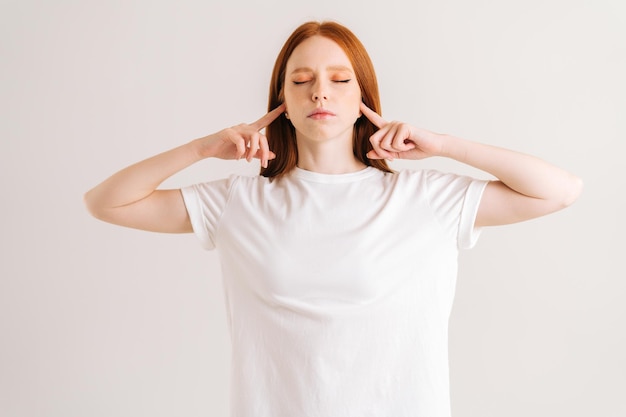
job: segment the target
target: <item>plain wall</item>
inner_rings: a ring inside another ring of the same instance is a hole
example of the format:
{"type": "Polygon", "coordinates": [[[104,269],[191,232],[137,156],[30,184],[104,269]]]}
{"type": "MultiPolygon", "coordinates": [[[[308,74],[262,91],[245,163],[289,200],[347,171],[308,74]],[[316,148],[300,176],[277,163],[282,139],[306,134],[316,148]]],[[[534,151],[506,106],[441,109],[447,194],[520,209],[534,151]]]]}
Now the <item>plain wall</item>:
{"type": "MultiPolygon", "coordinates": [[[[1,94],[0,205],[0,417],[226,416],[228,407],[228,336],[217,253],[202,251],[195,236],[147,233],[105,224],[88,216],[81,195],[115,171],[131,163],[234,124],[253,121],[265,113],[270,72],[279,49],[293,29],[308,19],[333,19],[350,27],[368,48],[379,77],[384,117],[536,155],[583,177],[586,188],[578,203],[560,213],[520,224],[485,230],[476,248],[462,253],[455,307],[451,318],[450,351],[453,416],[458,417],[622,417],[626,415],[626,269],[624,265],[624,163],[626,123],[626,14],[623,0],[405,1],[322,0],[312,3],[272,0],[263,2],[4,0],[0,2],[1,94]]],[[[241,172],[255,174],[259,164],[208,160],[169,179],[164,186],[177,187],[241,172]]],[[[485,174],[447,160],[393,163],[395,168],[433,167],[489,178],[485,174]]]]}

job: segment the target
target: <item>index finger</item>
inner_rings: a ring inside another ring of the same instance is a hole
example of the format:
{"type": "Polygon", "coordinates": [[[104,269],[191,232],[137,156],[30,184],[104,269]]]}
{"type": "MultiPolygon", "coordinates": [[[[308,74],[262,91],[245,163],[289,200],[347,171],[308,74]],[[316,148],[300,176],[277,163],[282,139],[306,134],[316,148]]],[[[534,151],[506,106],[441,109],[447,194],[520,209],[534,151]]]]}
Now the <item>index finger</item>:
{"type": "Polygon", "coordinates": [[[257,130],[260,130],[267,126],[271,123],[285,111],[285,104],[283,103],[250,125],[257,130]]]}
{"type": "Polygon", "coordinates": [[[360,104],[360,108],[361,112],[365,115],[367,119],[371,121],[376,127],[381,128],[387,124],[387,121],[384,119],[378,114],[368,107],[365,103],[361,102],[360,104]]]}

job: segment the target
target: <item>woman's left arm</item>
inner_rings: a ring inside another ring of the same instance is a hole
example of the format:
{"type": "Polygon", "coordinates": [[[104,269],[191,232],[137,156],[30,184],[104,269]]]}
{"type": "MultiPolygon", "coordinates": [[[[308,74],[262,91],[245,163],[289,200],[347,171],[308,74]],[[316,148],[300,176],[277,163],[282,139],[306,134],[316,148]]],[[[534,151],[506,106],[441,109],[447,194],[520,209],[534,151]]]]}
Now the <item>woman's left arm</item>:
{"type": "Polygon", "coordinates": [[[388,122],[362,103],[361,112],[380,129],[369,139],[374,149],[367,154],[372,159],[382,158],[421,159],[434,156],[448,157],[476,168],[495,176],[497,180],[489,182],[482,197],[475,222],[476,227],[508,224],[536,218],[559,210],[572,204],[580,195],[583,185],[581,179],[536,157],[506,149],[462,139],[450,135],[440,134],[399,122],[388,122]]]}
{"type": "Polygon", "coordinates": [[[438,135],[442,145],[441,156],[445,156],[489,173],[499,180],[489,182],[483,194],[475,222],[476,227],[508,224],[536,218],[562,209],[572,204],[580,195],[583,185],[581,179],[536,157],[506,149],[462,139],[447,135],[438,135]]]}

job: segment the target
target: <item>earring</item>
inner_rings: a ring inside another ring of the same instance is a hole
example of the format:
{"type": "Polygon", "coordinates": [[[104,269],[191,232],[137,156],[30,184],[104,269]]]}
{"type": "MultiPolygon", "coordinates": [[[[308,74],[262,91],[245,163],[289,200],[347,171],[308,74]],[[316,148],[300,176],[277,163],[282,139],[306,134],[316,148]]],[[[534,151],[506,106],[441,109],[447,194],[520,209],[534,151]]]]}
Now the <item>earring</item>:
{"type": "Polygon", "coordinates": [[[287,112],[284,113],[284,114],[287,120],[288,118],[289,120],[289,116],[287,112]]]}

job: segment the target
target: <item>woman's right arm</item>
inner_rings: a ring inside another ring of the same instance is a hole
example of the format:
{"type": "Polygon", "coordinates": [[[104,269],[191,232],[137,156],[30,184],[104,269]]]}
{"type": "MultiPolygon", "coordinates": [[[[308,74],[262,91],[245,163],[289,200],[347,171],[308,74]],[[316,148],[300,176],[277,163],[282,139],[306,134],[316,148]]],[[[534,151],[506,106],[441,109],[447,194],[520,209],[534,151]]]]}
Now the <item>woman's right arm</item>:
{"type": "Polygon", "coordinates": [[[94,217],[110,223],[138,229],[158,232],[179,233],[191,232],[192,228],[180,189],[158,190],[158,186],[169,177],[200,160],[212,157],[223,159],[238,159],[245,158],[250,161],[254,158],[259,158],[263,167],[276,156],[269,150],[267,139],[259,132],[285,111],[283,104],[252,124],[242,124],[190,142],[127,167],[116,173],[86,193],[84,199],[88,210],[94,217]]]}

